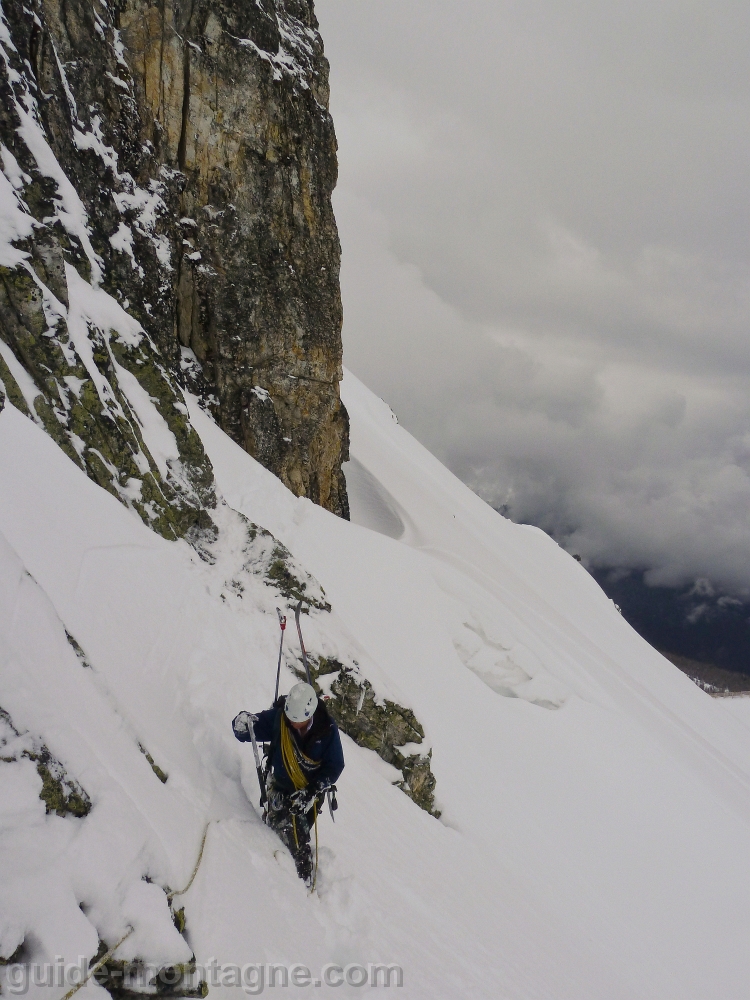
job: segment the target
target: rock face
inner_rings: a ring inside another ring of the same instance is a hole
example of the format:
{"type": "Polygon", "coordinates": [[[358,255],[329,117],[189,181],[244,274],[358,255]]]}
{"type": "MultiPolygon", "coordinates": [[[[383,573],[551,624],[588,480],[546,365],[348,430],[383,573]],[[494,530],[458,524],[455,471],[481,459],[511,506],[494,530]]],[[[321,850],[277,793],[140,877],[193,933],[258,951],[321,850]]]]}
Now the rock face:
{"type": "Polygon", "coordinates": [[[341,464],[348,456],[348,421],[337,390],[341,374],[339,244],[329,198],[336,180],[335,136],[328,109],[327,70],[311,0],[247,0],[105,4],[100,0],[5,0],[3,17],[0,127],[3,161],[3,200],[13,204],[9,217],[18,251],[0,262],[0,392],[39,422],[88,473],[169,538],[206,526],[206,510],[213,506],[212,470],[181,404],[180,384],[199,392],[225,430],[294,491],[345,517],[349,513],[341,464]],[[146,426],[133,399],[145,392],[174,440],[161,457],[146,441],[146,426]]]}
{"type": "MultiPolygon", "coordinates": [[[[425,735],[424,730],[413,711],[385,698],[379,698],[369,681],[361,674],[357,663],[344,664],[334,658],[312,655],[309,659],[310,677],[317,694],[325,698],[327,708],[341,730],[359,745],[375,752],[385,761],[401,772],[402,778],[394,783],[421,808],[438,819],[442,813],[435,807],[436,780],[431,768],[432,750],[425,752],[421,749],[425,735]]],[[[299,664],[295,669],[300,680],[306,680],[306,675],[299,664]]]]}
{"type": "Polygon", "coordinates": [[[341,463],[347,440],[347,420],[337,392],[341,373],[341,312],[338,238],[330,200],[337,173],[335,136],[328,108],[327,66],[311,2],[296,0],[166,2],[151,6],[142,0],[123,6],[119,20],[138,105],[146,113],[141,139],[152,143],[158,159],[186,177],[180,201],[182,246],[176,256],[176,334],[181,345],[192,350],[217,393],[219,419],[224,429],[293,490],[340,514],[347,509],[341,463]]]}

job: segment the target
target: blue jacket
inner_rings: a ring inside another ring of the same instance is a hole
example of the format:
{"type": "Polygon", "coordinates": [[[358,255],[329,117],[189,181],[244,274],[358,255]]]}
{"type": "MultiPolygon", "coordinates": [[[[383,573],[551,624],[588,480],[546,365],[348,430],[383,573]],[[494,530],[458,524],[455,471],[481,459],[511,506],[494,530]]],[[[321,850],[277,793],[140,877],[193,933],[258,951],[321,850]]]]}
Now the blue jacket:
{"type": "MultiPolygon", "coordinates": [[[[323,702],[319,701],[314,714],[311,728],[302,735],[292,728],[291,732],[298,746],[307,757],[320,762],[320,766],[309,774],[309,785],[335,783],[345,767],[343,751],[337,724],[330,716],[323,702]]],[[[259,713],[253,728],[257,742],[272,743],[271,765],[276,785],[284,792],[291,793],[296,789],[283,764],[280,735],[281,720],[285,699],[281,697],[274,707],[259,713]]],[[[251,738],[249,732],[239,733],[234,729],[234,736],[241,742],[249,742],[251,738]]]]}

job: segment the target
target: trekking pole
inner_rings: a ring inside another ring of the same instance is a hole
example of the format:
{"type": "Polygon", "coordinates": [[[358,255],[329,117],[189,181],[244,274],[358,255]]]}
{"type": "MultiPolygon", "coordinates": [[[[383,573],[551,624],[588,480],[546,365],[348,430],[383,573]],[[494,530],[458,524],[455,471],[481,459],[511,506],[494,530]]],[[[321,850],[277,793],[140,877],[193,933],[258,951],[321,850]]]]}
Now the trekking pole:
{"type": "Polygon", "coordinates": [[[252,716],[250,716],[248,723],[256,766],[260,789],[260,804],[264,807],[266,800],[266,792],[265,787],[257,744],[255,736],[252,716]]]}
{"type": "Polygon", "coordinates": [[[304,601],[300,600],[295,611],[295,618],[303,659],[308,684],[312,685],[307,656],[303,640],[300,622],[300,614],[303,602],[304,601]]]}
{"type": "Polygon", "coordinates": [[[278,606],[276,609],[279,620],[280,629],[281,631],[279,652],[277,672],[275,693],[274,698],[274,706],[278,698],[279,685],[280,677],[280,671],[282,656],[282,652],[284,637],[284,633],[286,626],[286,616],[282,614],[278,606]]]}

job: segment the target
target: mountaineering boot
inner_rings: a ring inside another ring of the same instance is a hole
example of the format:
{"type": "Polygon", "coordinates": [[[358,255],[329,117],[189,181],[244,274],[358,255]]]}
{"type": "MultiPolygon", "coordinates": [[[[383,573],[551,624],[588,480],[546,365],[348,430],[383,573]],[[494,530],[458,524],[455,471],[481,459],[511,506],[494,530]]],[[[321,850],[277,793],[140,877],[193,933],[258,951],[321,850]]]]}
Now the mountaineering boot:
{"type": "Polygon", "coordinates": [[[309,888],[312,878],[312,871],[313,867],[310,847],[309,843],[295,853],[293,851],[293,857],[297,870],[297,874],[305,883],[309,888]]]}
{"type": "Polygon", "coordinates": [[[291,808],[290,797],[271,787],[268,796],[268,806],[265,816],[265,823],[275,831],[284,844],[289,850],[294,860],[298,875],[309,886],[312,876],[312,856],[310,844],[310,827],[307,815],[295,815],[291,808]]]}

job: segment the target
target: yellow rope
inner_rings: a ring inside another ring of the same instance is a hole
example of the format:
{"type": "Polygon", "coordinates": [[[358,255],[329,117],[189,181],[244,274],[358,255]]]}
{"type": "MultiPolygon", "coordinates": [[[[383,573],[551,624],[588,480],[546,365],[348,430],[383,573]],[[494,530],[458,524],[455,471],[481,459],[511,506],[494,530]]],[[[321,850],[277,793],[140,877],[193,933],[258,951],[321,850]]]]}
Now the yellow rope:
{"type": "Polygon", "coordinates": [[[318,869],[318,837],[317,814],[317,802],[313,805],[314,813],[315,846],[315,870],[312,884],[310,892],[314,892],[316,885],[318,869]]]}
{"type": "MultiPolygon", "coordinates": [[[[283,764],[296,790],[300,790],[308,786],[308,781],[297,759],[292,735],[286,718],[282,712],[281,723],[281,748],[283,764]]],[[[317,878],[318,866],[318,837],[317,814],[317,802],[313,804],[314,816],[315,844],[315,868],[313,880],[310,892],[314,892],[317,878]]],[[[296,817],[292,815],[295,843],[299,851],[299,843],[296,825],[296,817]]],[[[310,759],[297,748],[297,752],[302,756],[303,760],[311,765],[319,763],[310,759]]]]}
{"type": "MultiPolygon", "coordinates": [[[[135,931],[131,925],[127,932],[88,972],[84,979],[65,994],[61,1000],[70,1000],[76,992],[84,986],[91,977],[102,968],[107,961],[111,958],[122,943],[135,931]]],[[[211,820],[206,825],[203,835],[198,858],[189,881],[184,889],[167,893],[167,899],[170,904],[175,896],[183,895],[190,889],[196,876],[202,860],[209,827],[211,820]]]]}
{"type": "MultiPolygon", "coordinates": [[[[308,781],[297,759],[292,735],[285,716],[282,712],[281,723],[281,741],[282,761],[287,772],[297,791],[307,787],[308,781]]],[[[313,765],[317,763],[308,758],[298,750],[303,759],[313,765]]]]}

